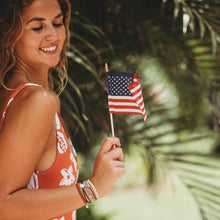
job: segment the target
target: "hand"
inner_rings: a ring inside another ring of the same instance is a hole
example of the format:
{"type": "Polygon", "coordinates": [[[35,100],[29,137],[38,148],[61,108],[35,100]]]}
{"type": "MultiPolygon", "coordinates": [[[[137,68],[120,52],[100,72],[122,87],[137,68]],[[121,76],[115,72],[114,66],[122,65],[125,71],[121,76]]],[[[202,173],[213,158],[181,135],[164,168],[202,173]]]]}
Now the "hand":
{"type": "Polygon", "coordinates": [[[102,197],[109,193],[112,189],[117,179],[118,178],[123,176],[125,171],[124,168],[124,163],[122,162],[123,158],[123,153],[121,148],[120,147],[120,141],[118,138],[114,137],[109,137],[107,138],[106,138],[98,154],[97,155],[95,163],[92,177],[90,179],[96,188],[99,194],[99,197],[102,197]],[[113,148],[113,145],[117,146],[115,147],[117,148],[113,148]]]}

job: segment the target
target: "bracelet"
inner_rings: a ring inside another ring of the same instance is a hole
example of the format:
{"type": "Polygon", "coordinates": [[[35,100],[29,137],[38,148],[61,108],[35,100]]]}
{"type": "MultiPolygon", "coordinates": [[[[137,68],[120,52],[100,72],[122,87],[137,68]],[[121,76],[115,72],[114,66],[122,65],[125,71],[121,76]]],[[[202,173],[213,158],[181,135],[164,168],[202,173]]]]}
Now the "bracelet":
{"type": "Polygon", "coordinates": [[[93,191],[95,195],[97,201],[99,199],[99,195],[93,183],[88,179],[89,180],[87,180],[93,191]]]}
{"type": "Polygon", "coordinates": [[[97,191],[95,187],[91,181],[89,180],[85,180],[87,181],[83,181],[83,183],[77,183],[76,186],[79,193],[81,197],[86,204],[86,208],[88,208],[88,204],[93,202],[94,201],[99,199],[99,196],[97,191]]]}
{"type": "Polygon", "coordinates": [[[84,197],[82,192],[81,189],[80,184],[82,183],[77,183],[76,186],[77,190],[79,193],[79,194],[84,202],[87,204],[87,202],[84,197]]]}

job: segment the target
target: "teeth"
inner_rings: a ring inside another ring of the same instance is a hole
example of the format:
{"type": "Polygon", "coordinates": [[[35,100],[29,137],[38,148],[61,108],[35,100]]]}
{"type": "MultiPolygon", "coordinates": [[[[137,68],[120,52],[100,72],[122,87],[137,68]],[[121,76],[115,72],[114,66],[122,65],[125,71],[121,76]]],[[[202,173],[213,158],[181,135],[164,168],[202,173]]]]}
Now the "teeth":
{"type": "Polygon", "coordinates": [[[55,46],[51,47],[43,48],[40,48],[42,51],[49,52],[56,50],[57,47],[55,46]]]}

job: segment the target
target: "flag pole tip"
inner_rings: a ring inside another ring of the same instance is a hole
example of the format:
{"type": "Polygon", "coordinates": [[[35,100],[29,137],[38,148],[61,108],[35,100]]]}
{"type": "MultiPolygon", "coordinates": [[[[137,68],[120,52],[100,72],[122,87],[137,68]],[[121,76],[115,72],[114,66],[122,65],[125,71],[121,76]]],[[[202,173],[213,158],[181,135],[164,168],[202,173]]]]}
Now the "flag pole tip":
{"type": "Polygon", "coordinates": [[[109,71],[108,66],[107,62],[106,64],[105,62],[105,71],[108,72],[109,71]]]}

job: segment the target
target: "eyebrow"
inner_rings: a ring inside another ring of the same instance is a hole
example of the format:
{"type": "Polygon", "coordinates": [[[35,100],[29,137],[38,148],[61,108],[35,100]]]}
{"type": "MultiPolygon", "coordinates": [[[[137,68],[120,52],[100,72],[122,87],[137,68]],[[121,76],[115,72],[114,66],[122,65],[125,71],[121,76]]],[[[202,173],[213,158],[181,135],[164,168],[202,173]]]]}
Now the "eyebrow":
{"type": "MultiPolygon", "coordinates": [[[[31,18],[31,19],[27,21],[26,25],[27,25],[32,22],[37,21],[43,21],[47,19],[39,17],[38,17],[35,17],[31,18]]],[[[56,19],[63,16],[63,13],[61,13],[57,15],[54,19],[56,19]]]]}

